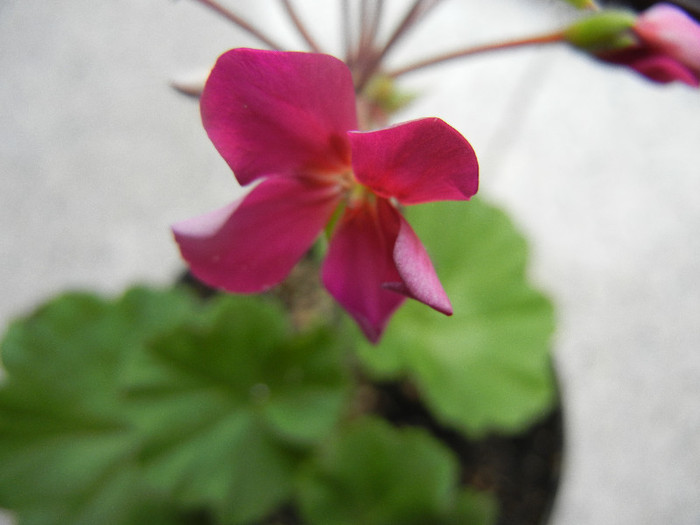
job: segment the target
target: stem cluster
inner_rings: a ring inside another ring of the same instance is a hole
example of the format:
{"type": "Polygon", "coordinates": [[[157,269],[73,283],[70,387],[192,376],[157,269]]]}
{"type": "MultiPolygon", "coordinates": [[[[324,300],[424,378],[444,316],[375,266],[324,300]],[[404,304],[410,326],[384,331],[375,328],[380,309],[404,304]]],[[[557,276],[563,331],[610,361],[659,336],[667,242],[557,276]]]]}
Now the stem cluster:
{"type": "MultiPolygon", "coordinates": [[[[343,58],[352,71],[356,90],[359,94],[365,89],[369,81],[381,71],[383,61],[400,40],[408,35],[443,0],[413,0],[398,23],[385,39],[380,38],[380,31],[385,5],[385,0],[340,0],[340,33],[343,39],[343,58]]],[[[410,64],[394,71],[384,72],[387,77],[396,78],[405,74],[450,61],[481,53],[517,47],[546,44],[564,41],[564,34],[561,30],[552,33],[508,41],[482,45],[459,49],[410,64]]],[[[268,48],[279,50],[285,49],[265,32],[215,0],[195,0],[220,14],[268,48]]],[[[313,36],[298,14],[292,0],[279,0],[280,6],[311,52],[324,52],[323,48],[313,36]]]]}

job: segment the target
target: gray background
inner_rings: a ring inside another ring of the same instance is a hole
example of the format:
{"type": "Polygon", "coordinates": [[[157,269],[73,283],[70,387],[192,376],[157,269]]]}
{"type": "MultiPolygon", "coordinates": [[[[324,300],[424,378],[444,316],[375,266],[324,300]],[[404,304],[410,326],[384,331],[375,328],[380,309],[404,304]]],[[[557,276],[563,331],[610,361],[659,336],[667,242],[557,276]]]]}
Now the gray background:
{"type": "MultiPolygon", "coordinates": [[[[532,276],[557,302],[559,320],[554,359],[563,384],[567,439],[565,469],[552,523],[586,525],[700,525],[700,325],[700,170],[700,93],[684,86],[655,86],[626,71],[602,66],[564,47],[493,54],[406,78],[406,85],[422,91],[423,97],[397,119],[438,115],[459,129],[475,145],[482,167],[482,196],[505,206],[532,242],[532,276]]],[[[218,17],[189,1],[145,0],[41,2],[37,0],[0,1],[0,321],[1,325],[66,287],[118,292],[131,282],[169,283],[181,268],[167,225],[229,202],[239,192],[228,169],[213,150],[200,127],[196,104],[169,89],[169,80],[209,66],[225,48],[254,44],[218,17]]],[[[424,55],[425,49],[491,41],[559,27],[573,13],[555,0],[447,0],[391,59],[396,65],[424,55]]],[[[240,8],[296,48],[292,34],[283,28],[275,0],[241,0],[240,8]]],[[[338,41],[332,2],[305,0],[306,13],[322,42],[338,41]]]]}

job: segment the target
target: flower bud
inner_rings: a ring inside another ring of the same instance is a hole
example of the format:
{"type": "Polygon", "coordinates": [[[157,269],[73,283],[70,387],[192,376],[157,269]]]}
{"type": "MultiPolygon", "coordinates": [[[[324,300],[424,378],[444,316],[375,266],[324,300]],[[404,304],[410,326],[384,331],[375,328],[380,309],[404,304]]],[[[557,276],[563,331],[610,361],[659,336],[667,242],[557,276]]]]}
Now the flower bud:
{"type": "Polygon", "coordinates": [[[564,32],[564,39],[575,47],[591,52],[595,52],[621,49],[636,45],[637,40],[632,31],[636,22],[637,17],[633,12],[614,10],[606,10],[576,22],[567,28],[564,32]]]}
{"type": "Polygon", "coordinates": [[[628,67],[650,80],[661,83],[681,82],[694,87],[700,87],[700,25],[679,7],[665,3],[658,3],[638,16],[631,13],[616,11],[603,11],[572,25],[563,32],[564,39],[574,46],[587,52],[605,62],[628,67]]]}
{"type": "Polygon", "coordinates": [[[415,95],[398,89],[394,80],[388,76],[380,75],[376,75],[370,81],[365,90],[365,95],[370,102],[380,108],[381,110],[390,115],[410,104],[415,99],[415,95]]]}

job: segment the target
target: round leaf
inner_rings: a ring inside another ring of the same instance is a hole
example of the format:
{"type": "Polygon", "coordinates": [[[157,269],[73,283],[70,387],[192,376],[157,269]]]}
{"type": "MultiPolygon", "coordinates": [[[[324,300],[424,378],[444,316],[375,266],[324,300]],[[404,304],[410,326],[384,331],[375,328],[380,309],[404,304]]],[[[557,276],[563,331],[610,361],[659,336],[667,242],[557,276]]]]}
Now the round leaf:
{"type": "Polygon", "coordinates": [[[527,279],[527,245],[503,212],[478,200],[467,203],[439,203],[411,208],[409,219],[425,244],[453,305],[453,317],[443,316],[414,302],[408,303],[398,312],[378,347],[362,346],[360,355],[366,365],[379,376],[393,379],[405,376],[415,381],[426,402],[440,420],[473,435],[480,435],[493,430],[516,432],[550,409],[556,397],[550,362],[550,341],[554,326],[553,308],[547,298],[533,287],[527,279]]]}

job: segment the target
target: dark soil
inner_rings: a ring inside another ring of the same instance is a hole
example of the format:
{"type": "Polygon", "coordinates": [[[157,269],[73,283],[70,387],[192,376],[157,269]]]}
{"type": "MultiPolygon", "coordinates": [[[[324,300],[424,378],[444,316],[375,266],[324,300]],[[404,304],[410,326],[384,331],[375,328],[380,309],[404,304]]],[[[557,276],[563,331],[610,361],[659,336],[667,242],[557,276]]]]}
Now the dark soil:
{"type": "Polygon", "coordinates": [[[377,412],[395,424],[425,427],[454,451],[460,459],[462,470],[462,481],[465,485],[494,494],[499,501],[500,511],[498,525],[543,525],[547,522],[557,491],[563,447],[562,414],[560,406],[520,434],[513,436],[493,435],[480,439],[469,439],[457,432],[441,425],[436,421],[410,388],[394,383],[375,385],[378,395],[377,412]]]}

